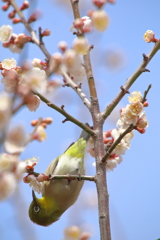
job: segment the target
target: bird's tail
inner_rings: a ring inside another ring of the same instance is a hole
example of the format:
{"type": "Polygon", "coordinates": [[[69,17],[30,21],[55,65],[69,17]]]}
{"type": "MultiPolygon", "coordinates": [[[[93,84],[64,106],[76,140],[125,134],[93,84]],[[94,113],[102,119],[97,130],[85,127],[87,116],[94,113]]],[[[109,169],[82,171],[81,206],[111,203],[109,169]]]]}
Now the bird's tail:
{"type": "MultiPolygon", "coordinates": [[[[82,138],[85,140],[86,140],[86,142],[89,140],[90,136],[91,135],[84,130],[83,129],[80,135],[79,139],[82,138]]],[[[85,125],[90,128],[91,128],[89,124],[87,122],[85,125]]]]}

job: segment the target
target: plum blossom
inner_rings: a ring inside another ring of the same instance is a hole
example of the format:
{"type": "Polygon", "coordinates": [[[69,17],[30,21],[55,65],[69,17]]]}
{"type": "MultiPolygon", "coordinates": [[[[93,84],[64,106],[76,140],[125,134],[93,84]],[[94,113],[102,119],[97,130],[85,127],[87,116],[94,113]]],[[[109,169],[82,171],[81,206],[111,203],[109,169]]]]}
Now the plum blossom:
{"type": "Polygon", "coordinates": [[[27,107],[31,112],[34,111],[35,112],[39,106],[40,104],[40,99],[37,95],[31,94],[27,97],[26,102],[27,107]]]}
{"type": "Polygon", "coordinates": [[[97,10],[93,12],[91,18],[92,16],[92,24],[96,30],[100,31],[101,32],[105,31],[109,24],[109,18],[107,14],[104,10],[97,10]]]}
{"type": "Polygon", "coordinates": [[[44,93],[46,91],[47,83],[46,75],[45,71],[40,69],[36,67],[35,67],[30,70],[24,73],[22,77],[22,83],[24,82],[28,84],[33,91],[38,91],[42,93],[44,93]]]}
{"type": "Polygon", "coordinates": [[[143,37],[145,42],[150,43],[151,42],[155,42],[155,35],[153,31],[151,30],[147,30],[145,34],[144,33],[144,37],[143,37]]]}
{"type": "Polygon", "coordinates": [[[0,28],[0,40],[2,43],[6,43],[10,41],[11,37],[12,37],[13,29],[10,25],[2,25],[0,28]]]}
{"type": "Polygon", "coordinates": [[[3,76],[3,72],[5,77],[2,78],[1,81],[4,86],[4,91],[7,93],[14,93],[16,90],[19,83],[19,76],[17,72],[13,69],[9,69],[11,70],[3,70],[2,73],[3,76]]]}
{"type": "Polygon", "coordinates": [[[70,28],[71,33],[73,31],[78,29],[76,28],[80,28],[83,32],[87,32],[91,31],[92,27],[92,22],[90,18],[91,17],[85,16],[80,19],[76,19],[73,24],[70,28]]]}
{"type": "Polygon", "coordinates": [[[9,70],[16,67],[17,63],[15,59],[13,58],[9,58],[5,59],[1,62],[2,66],[2,68],[7,69],[5,70],[9,70]]]}
{"type": "Polygon", "coordinates": [[[6,141],[4,142],[4,146],[7,152],[11,154],[18,153],[22,152],[23,150],[24,152],[25,146],[27,142],[28,136],[27,138],[26,132],[23,126],[19,125],[18,125],[14,127],[9,131],[8,132],[6,137],[6,141]]]}
{"type": "Polygon", "coordinates": [[[10,172],[0,172],[0,180],[1,178],[0,185],[0,201],[3,200],[13,194],[15,191],[18,183],[16,179],[14,174],[10,172]]]}
{"type": "Polygon", "coordinates": [[[41,184],[34,175],[29,175],[27,179],[28,179],[30,187],[35,191],[38,193],[41,193],[42,189],[42,185],[41,184]]]}
{"type": "Polygon", "coordinates": [[[10,96],[3,93],[1,93],[0,96],[0,130],[4,129],[8,122],[11,116],[11,98],[9,97],[10,96]]]}

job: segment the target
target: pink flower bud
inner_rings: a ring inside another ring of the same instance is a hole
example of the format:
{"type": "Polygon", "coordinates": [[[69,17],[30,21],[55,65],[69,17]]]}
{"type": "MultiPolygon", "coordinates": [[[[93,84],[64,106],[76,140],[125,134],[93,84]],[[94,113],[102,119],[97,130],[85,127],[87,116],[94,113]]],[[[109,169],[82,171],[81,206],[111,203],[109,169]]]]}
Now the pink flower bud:
{"type": "Polygon", "coordinates": [[[7,2],[6,4],[2,6],[2,10],[5,11],[7,11],[10,5],[10,2],[7,2]]]}
{"type": "Polygon", "coordinates": [[[36,126],[38,122],[38,120],[32,120],[31,123],[32,126],[36,126]]]}
{"type": "Polygon", "coordinates": [[[11,20],[12,19],[15,17],[16,13],[16,11],[14,10],[12,11],[8,14],[8,16],[11,20]]]}
{"type": "Polygon", "coordinates": [[[93,4],[97,7],[99,8],[103,7],[103,5],[107,2],[104,0],[93,0],[93,4]]]}
{"type": "Polygon", "coordinates": [[[51,124],[53,121],[54,120],[50,117],[47,118],[42,121],[42,122],[47,124],[51,124]]]}
{"type": "Polygon", "coordinates": [[[39,11],[35,11],[35,13],[34,13],[29,17],[28,22],[29,23],[35,22],[41,15],[41,12],[39,11]]]}
{"type": "Polygon", "coordinates": [[[144,129],[142,129],[138,127],[136,127],[135,130],[137,130],[139,133],[144,134],[146,131],[146,129],[142,128],[144,129]]]}
{"type": "Polygon", "coordinates": [[[29,175],[28,175],[24,177],[23,180],[24,183],[29,183],[30,182],[28,178],[29,175]]]}
{"type": "Polygon", "coordinates": [[[147,101],[143,103],[143,107],[148,107],[149,105],[149,103],[147,101]]]}
{"type": "Polygon", "coordinates": [[[21,19],[17,18],[13,18],[12,21],[13,24],[16,24],[21,22],[21,19]]]}
{"type": "Polygon", "coordinates": [[[45,29],[41,34],[43,36],[50,36],[51,32],[49,29],[45,29]]]}
{"type": "Polygon", "coordinates": [[[49,180],[49,177],[44,174],[39,174],[37,178],[38,181],[41,182],[49,180]]]}
{"type": "Polygon", "coordinates": [[[17,43],[21,44],[24,44],[30,41],[31,39],[31,37],[30,37],[25,34],[22,33],[18,35],[15,41],[16,45],[17,43]]]}
{"type": "Polygon", "coordinates": [[[24,1],[21,7],[20,8],[21,11],[29,8],[29,2],[28,1],[24,1]]]}

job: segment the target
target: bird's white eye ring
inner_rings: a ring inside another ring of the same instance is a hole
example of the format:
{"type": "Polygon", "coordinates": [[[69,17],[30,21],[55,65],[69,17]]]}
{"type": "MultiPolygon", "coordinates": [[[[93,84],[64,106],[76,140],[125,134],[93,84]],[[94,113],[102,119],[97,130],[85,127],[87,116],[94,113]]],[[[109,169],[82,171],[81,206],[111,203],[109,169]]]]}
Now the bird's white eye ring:
{"type": "Polygon", "coordinates": [[[36,212],[36,213],[40,211],[40,207],[37,205],[35,206],[34,207],[34,212],[36,212]]]}

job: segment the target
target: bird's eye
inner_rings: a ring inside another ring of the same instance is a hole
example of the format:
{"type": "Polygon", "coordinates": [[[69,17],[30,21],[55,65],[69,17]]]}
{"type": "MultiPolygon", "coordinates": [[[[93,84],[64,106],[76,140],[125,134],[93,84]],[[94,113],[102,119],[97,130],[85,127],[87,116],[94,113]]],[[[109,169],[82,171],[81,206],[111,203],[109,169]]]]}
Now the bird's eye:
{"type": "Polygon", "coordinates": [[[36,213],[40,211],[40,207],[37,205],[35,206],[34,207],[34,212],[36,212],[36,213]]]}

